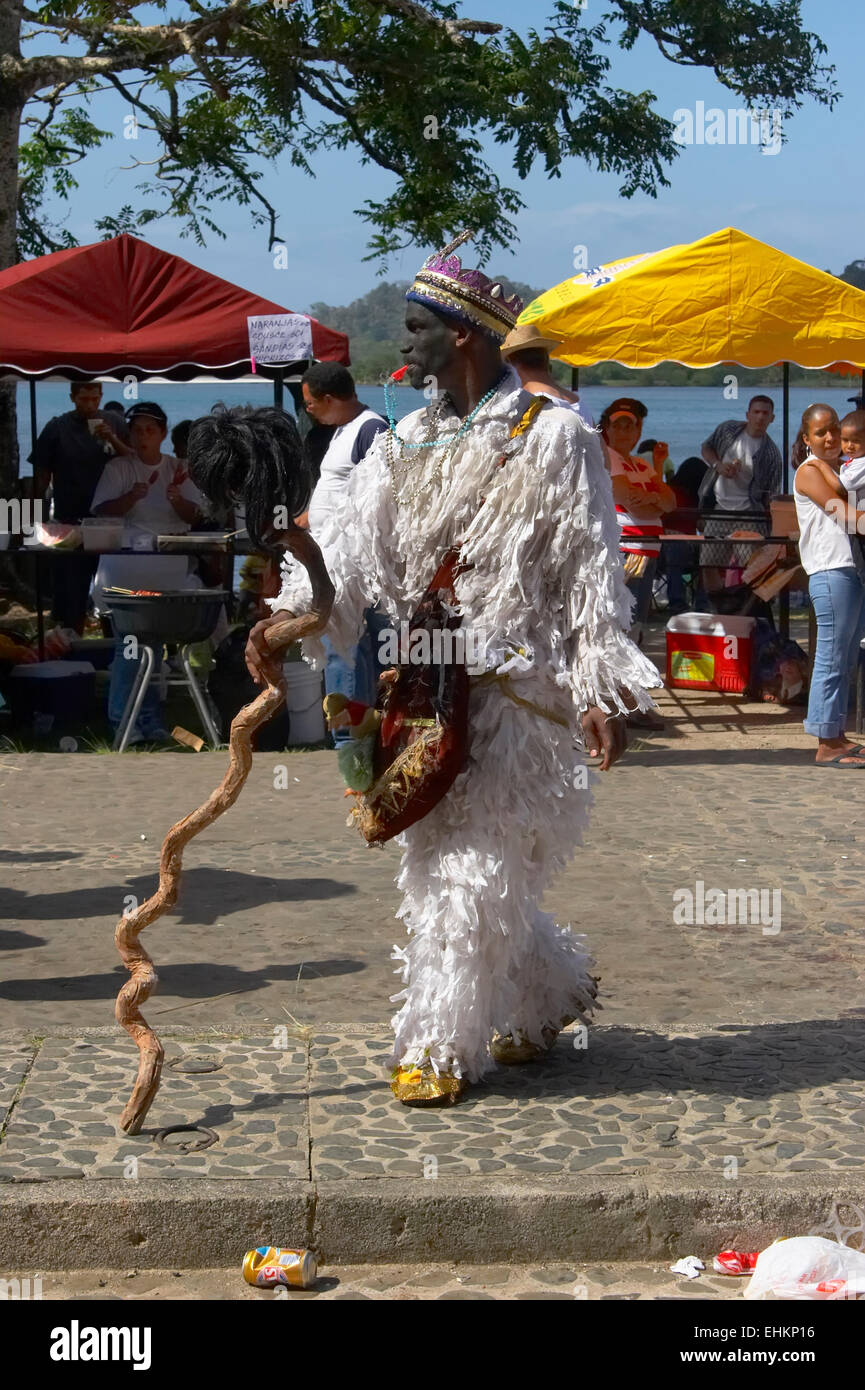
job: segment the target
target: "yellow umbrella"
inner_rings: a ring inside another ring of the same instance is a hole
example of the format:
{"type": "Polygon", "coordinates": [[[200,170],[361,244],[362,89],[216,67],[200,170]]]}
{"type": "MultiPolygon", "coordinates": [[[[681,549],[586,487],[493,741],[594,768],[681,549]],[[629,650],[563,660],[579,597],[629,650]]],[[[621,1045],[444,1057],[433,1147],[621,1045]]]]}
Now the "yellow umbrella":
{"type": "Polygon", "coordinates": [[[752,369],[787,361],[816,370],[842,361],[852,369],[865,370],[865,293],[736,229],[728,227],[692,243],[628,257],[580,273],[549,290],[529,304],[518,319],[563,340],[555,356],[577,366],[612,360],[631,368],[648,368],[670,359],[696,369],[730,361],[752,369]]]}

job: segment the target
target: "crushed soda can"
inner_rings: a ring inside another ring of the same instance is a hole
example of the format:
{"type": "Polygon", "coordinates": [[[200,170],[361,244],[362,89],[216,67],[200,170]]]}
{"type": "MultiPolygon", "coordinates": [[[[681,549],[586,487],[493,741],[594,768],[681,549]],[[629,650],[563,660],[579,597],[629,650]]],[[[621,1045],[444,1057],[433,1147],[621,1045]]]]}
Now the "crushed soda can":
{"type": "Polygon", "coordinates": [[[244,1279],[251,1285],[262,1288],[280,1286],[308,1288],[316,1282],[318,1270],[316,1256],[310,1250],[273,1247],[258,1247],[247,1252],[243,1259],[242,1271],[244,1279]]]}
{"type": "Polygon", "coordinates": [[[727,1275],[748,1275],[752,1274],[760,1252],[743,1252],[732,1250],[725,1250],[713,1257],[713,1268],[715,1272],[727,1275]]]}

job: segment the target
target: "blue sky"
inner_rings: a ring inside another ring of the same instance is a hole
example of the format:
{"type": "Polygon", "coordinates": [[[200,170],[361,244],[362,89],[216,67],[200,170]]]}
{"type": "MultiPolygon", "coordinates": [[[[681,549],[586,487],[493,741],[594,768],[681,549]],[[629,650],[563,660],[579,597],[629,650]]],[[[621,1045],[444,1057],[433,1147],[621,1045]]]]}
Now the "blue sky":
{"type": "MultiPolygon", "coordinates": [[[[544,288],[571,274],[574,245],[586,245],[590,264],[693,239],[731,224],[821,268],[839,271],[850,261],[864,256],[861,91],[862,54],[865,49],[865,9],[830,0],[804,0],[803,21],[826,42],[842,95],[833,113],[811,101],[784,126],[789,141],[776,156],[765,155],[755,146],[702,145],[685,148],[668,174],[672,185],[656,197],[619,198],[617,177],[595,172],[577,158],[567,162],[561,179],[549,180],[539,171],[520,184],[502,151],[494,147],[486,156],[503,180],[518,187],[528,207],[517,219],[519,238],[511,253],[495,253],[493,270],[544,288]]],[[[213,210],[229,239],[211,237],[205,249],[179,235],[179,224],[166,219],[149,227],[148,240],[297,311],[317,300],[343,304],[373,288],[380,278],[373,263],[363,263],[368,229],[352,209],[392,187],[389,174],[361,166],[354,152],[322,155],[313,181],[281,160],[271,171],[267,191],[281,212],[280,227],[290,254],[288,268],[275,269],[263,229],[252,228],[243,209],[222,206],[213,210]]],[[[137,199],[135,188],[142,174],[125,171],[131,148],[140,159],[153,154],[144,132],[136,143],[122,139],[123,103],[112,95],[93,103],[93,117],[104,129],[117,128],[117,137],[79,168],[80,189],[68,206],[52,202],[51,213],[63,218],[81,243],[97,239],[92,219],[137,199]]],[[[646,39],[629,54],[612,48],[611,85],[656,92],[658,110],[671,119],[676,108],[739,106],[740,102],[706,71],[669,64],[646,39]]],[[[538,27],[549,10],[545,0],[466,0],[463,13],[525,28],[527,13],[538,27]]],[[[408,278],[428,247],[392,259],[384,279],[408,278]]],[[[587,0],[586,22],[600,18],[606,0],[587,0]]]]}

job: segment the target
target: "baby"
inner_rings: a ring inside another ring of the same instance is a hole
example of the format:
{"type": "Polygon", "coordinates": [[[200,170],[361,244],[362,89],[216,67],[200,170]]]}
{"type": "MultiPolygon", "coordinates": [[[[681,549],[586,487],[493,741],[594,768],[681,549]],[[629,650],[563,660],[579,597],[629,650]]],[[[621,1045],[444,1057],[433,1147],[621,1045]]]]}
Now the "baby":
{"type": "Polygon", "coordinates": [[[845,460],[839,472],[839,480],[848,492],[857,494],[855,504],[858,508],[865,500],[865,410],[856,410],[848,414],[841,422],[842,456],[845,460]]]}
{"type": "MultiPolygon", "coordinates": [[[[839,479],[848,495],[848,502],[858,509],[865,509],[865,410],[856,410],[847,414],[841,422],[842,456],[845,461],[839,470],[839,479]]],[[[850,536],[853,561],[861,577],[865,580],[865,537],[859,534],[857,526],[857,533],[850,536]]]]}

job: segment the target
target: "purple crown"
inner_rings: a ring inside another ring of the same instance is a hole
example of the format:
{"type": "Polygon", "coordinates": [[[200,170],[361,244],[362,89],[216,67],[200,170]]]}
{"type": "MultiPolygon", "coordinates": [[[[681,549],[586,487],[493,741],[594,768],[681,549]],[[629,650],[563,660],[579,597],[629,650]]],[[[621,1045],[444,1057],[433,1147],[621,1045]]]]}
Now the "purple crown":
{"type": "Polygon", "coordinates": [[[502,284],[492,280],[479,270],[463,268],[460,257],[454,253],[456,247],[471,236],[472,232],[465,232],[445,249],[429,257],[424,263],[406,297],[465,318],[503,337],[514,325],[523,308],[523,301],[516,295],[506,297],[502,284]]]}
{"type": "Polygon", "coordinates": [[[515,318],[523,311],[523,301],[516,295],[506,298],[502,284],[492,280],[479,270],[473,269],[464,269],[459,256],[455,254],[446,257],[438,253],[428,258],[424,264],[423,271],[432,271],[475,291],[488,300],[493,307],[502,308],[515,318]]]}

